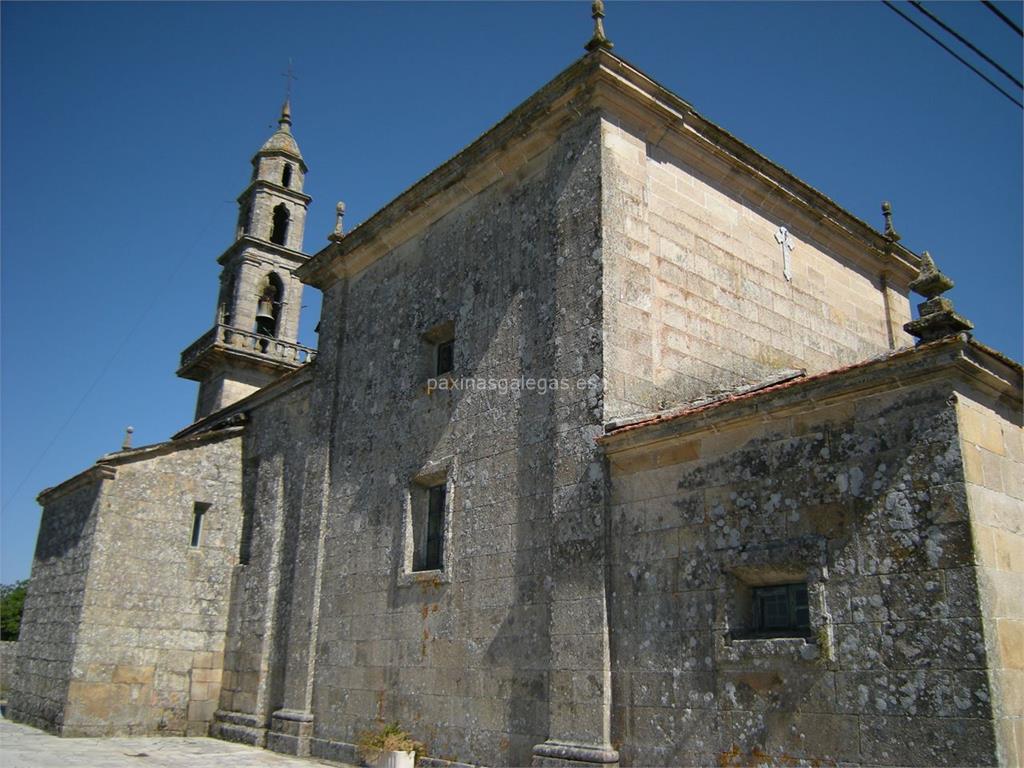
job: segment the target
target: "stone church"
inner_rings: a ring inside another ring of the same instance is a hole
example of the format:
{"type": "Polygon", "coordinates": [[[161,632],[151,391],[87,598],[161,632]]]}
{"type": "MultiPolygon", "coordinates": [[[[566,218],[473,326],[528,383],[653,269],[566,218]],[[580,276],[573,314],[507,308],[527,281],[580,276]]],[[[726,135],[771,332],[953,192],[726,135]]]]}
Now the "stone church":
{"type": "Polygon", "coordinates": [[[432,766],[1019,765],[1024,755],[1024,461],[1021,365],[979,342],[942,293],[952,285],[931,260],[902,246],[888,209],[880,232],[720,128],[610,49],[595,2],[595,31],[586,53],[477,140],[348,233],[339,221],[326,249],[303,254],[306,167],[286,104],[277,130],[253,157],[253,178],[240,196],[236,239],[221,255],[220,294],[212,327],[182,353],[179,375],[200,383],[195,421],[162,444],[118,450],[39,497],[43,512],[8,715],[63,735],[208,734],[285,752],[353,762],[359,732],[394,721],[426,744],[432,766]],[[303,286],[323,292],[317,351],[296,343],[303,286]],[[911,290],[926,297],[912,320],[911,290]]]}

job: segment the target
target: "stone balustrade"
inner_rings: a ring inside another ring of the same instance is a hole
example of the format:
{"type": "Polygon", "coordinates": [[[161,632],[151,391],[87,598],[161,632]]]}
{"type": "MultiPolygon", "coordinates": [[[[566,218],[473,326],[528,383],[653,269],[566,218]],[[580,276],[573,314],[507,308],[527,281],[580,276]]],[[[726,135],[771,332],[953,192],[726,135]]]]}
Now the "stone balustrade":
{"type": "Polygon", "coordinates": [[[249,353],[268,357],[276,361],[298,366],[312,361],[317,351],[299,344],[221,324],[217,324],[184,351],[181,356],[181,367],[185,368],[191,365],[204,353],[212,347],[219,346],[232,348],[249,353]]]}

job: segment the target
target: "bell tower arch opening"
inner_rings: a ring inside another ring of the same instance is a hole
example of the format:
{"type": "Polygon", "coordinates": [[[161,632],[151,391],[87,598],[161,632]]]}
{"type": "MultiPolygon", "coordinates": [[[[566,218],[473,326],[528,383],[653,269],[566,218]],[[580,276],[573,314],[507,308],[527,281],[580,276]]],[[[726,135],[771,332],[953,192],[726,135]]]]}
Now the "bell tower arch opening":
{"type": "Polygon", "coordinates": [[[288,208],[283,202],[274,207],[273,213],[272,226],[270,237],[270,241],[275,244],[285,246],[287,240],[288,230],[290,222],[290,216],[288,208]]]}
{"type": "Polygon", "coordinates": [[[258,300],[255,332],[263,336],[278,337],[280,319],[284,293],[284,285],[278,273],[271,272],[264,278],[258,300]]]}

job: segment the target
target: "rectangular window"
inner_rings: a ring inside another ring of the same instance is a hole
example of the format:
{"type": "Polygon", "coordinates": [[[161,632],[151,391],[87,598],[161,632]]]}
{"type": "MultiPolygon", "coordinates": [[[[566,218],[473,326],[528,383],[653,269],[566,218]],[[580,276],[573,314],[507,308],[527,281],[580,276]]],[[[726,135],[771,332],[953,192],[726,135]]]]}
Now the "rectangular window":
{"type": "Polygon", "coordinates": [[[450,339],[438,344],[436,348],[436,366],[435,375],[439,376],[451,372],[453,368],[454,339],[450,339]]]}
{"type": "Polygon", "coordinates": [[[752,587],[751,592],[752,622],[751,627],[755,634],[771,636],[806,635],[809,631],[808,591],[806,582],[792,584],[752,587]]]}
{"type": "Polygon", "coordinates": [[[446,486],[442,483],[426,488],[421,488],[413,497],[413,571],[441,570],[443,566],[443,551],[446,486]]]}
{"type": "Polygon", "coordinates": [[[455,328],[454,322],[448,321],[433,327],[421,336],[423,343],[425,364],[424,369],[427,377],[439,377],[451,373],[454,369],[454,350],[455,328]]]}
{"type": "Polygon", "coordinates": [[[211,505],[207,503],[199,502],[194,502],[193,517],[190,547],[195,548],[199,547],[202,539],[203,525],[203,521],[204,517],[211,505]]]}

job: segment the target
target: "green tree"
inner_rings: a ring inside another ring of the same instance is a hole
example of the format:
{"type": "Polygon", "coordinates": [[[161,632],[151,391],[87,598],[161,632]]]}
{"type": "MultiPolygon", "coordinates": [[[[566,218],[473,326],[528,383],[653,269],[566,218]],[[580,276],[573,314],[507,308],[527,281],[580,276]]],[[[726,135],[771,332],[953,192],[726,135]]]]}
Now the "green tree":
{"type": "Polygon", "coordinates": [[[27,588],[28,580],[22,580],[12,584],[0,585],[0,640],[17,640],[19,634],[22,614],[27,588]]]}

